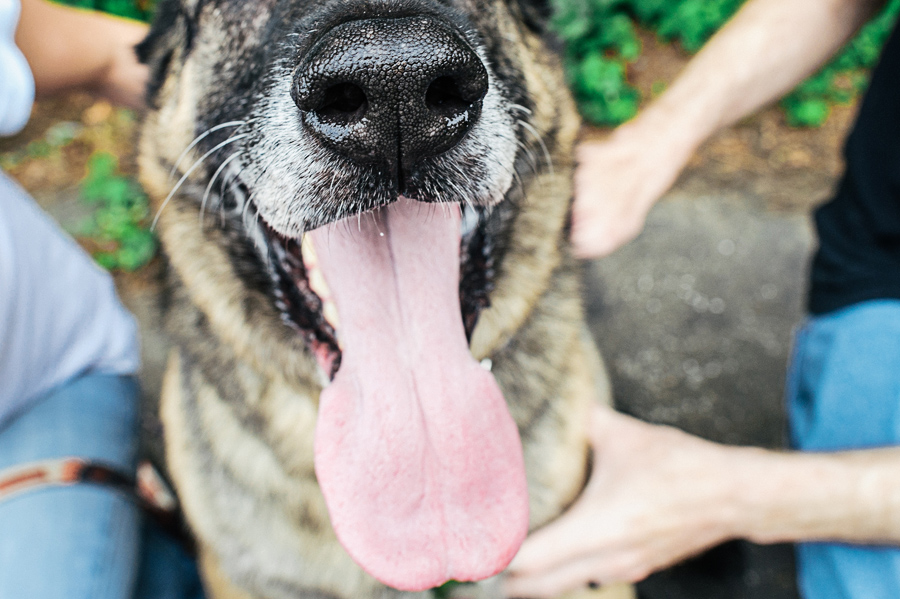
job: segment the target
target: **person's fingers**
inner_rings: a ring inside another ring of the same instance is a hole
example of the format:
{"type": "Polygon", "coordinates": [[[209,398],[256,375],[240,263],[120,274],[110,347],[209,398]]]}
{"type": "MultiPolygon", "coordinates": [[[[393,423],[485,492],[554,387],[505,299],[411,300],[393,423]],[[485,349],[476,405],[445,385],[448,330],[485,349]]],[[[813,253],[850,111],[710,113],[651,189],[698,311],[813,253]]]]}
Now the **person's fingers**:
{"type": "Polygon", "coordinates": [[[592,583],[601,586],[618,582],[633,582],[633,579],[641,578],[627,557],[620,557],[613,561],[607,556],[599,554],[580,558],[553,569],[522,573],[507,576],[504,581],[504,593],[506,597],[545,599],[556,597],[565,592],[584,587],[592,583]]]}
{"type": "MultiPolygon", "coordinates": [[[[588,507],[593,499],[590,492],[585,492],[570,509],[556,520],[531,534],[524,543],[510,566],[511,571],[541,570],[579,558],[595,549],[596,543],[602,531],[603,524],[595,511],[588,507]]],[[[588,435],[595,450],[602,454],[601,446],[613,436],[615,427],[627,424],[628,417],[619,414],[609,407],[599,405],[591,408],[588,435]]],[[[588,486],[596,484],[596,480],[592,479],[588,486]]],[[[599,454],[596,459],[603,459],[599,454]]]]}
{"type": "Polygon", "coordinates": [[[611,253],[620,245],[617,240],[601,227],[594,227],[586,226],[582,223],[576,228],[573,221],[573,226],[571,237],[573,252],[577,258],[584,259],[598,258],[603,257],[611,253]]]}
{"type": "Polygon", "coordinates": [[[576,256],[583,259],[603,257],[610,254],[635,238],[641,231],[644,221],[644,215],[630,206],[615,205],[615,198],[587,197],[576,190],[576,201],[573,209],[570,239],[576,256]],[[612,202],[608,205],[601,205],[600,202],[612,202]],[[594,205],[588,203],[593,201],[594,205]]]}
{"type": "Polygon", "coordinates": [[[149,30],[146,25],[124,19],[110,19],[107,27],[113,40],[109,67],[98,91],[115,103],[137,109],[144,108],[147,82],[149,78],[149,67],[139,62],[136,52],[136,47],[146,36],[149,30]]]}
{"type": "Polygon", "coordinates": [[[618,218],[612,215],[608,215],[573,212],[572,229],[570,237],[576,257],[584,259],[602,257],[611,253],[630,240],[629,234],[624,233],[624,223],[618,218]]]}
{"type": "Polygon", "coordinates": [[[538,571],[558,566],[579,558],[592,550],[596,535],[592,534],[596,527],[596,519],[590,510],[580,509],[577,504],[555,521],[531,534],[522,545],[517,555],[508,568],[512,571],[538,571]]]}

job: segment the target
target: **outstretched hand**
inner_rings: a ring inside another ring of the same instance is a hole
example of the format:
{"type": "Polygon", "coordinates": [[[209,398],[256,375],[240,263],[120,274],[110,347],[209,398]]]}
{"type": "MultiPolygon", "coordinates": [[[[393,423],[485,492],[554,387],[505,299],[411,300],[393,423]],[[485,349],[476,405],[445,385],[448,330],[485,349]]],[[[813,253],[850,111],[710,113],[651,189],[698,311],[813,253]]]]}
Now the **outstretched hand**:
{"type": "Polygon", "coordinates": [[[138,61],[135,48],[148,32],[147,25],[97,12],[65,6],[45,0],[23,0],[21,15],[16,32],[16,43],[28,61],[33,73],[37,96],[45,96],[77,89],[98,93],[115,102],[135,108],[143,108],[145,91],[150,69],[138,61]]]}
{"type": "Polygon", "coordinates": [[[644,122],[637,121],[621,126],[606,139],[586,141],[579,146],[576,153],[577,165],[574,180],[574,201],[571,238],[576,256],[583,258],[593,258],[607,255],[637,236],[643,228],[646,217],[653,204],[671,187],[689,158],[691,149],[676,147],[666,136],[664,127],[654,128],[645,117],[644,122]]]}
{"type": "Polygon", "coordinates": [[[504,590],[509,597],[548,598],[593,583],[635,582],[658,570],[699,552],[730,537],[728,488],[721,482],[730,465],[728,448],[689,435],[674,428],[648,424],[599,406],[593,413],[589,434],[594,453],[594,464],[589,483],[579,500],[559,519],[530,535],[509,568],[504,590]]]}
{"type": "Polygon", "coordinates": [[[110,47],[110,54],[108,66],[97,86],[97,92],[115,103],[132,108],[139,109],[145,107],[145,97],[149,71],[148,67],[137,60],[136,47],[147,35],[148,27],[142,23],[103,16],[107,19],[104,24],[110,47]]]}

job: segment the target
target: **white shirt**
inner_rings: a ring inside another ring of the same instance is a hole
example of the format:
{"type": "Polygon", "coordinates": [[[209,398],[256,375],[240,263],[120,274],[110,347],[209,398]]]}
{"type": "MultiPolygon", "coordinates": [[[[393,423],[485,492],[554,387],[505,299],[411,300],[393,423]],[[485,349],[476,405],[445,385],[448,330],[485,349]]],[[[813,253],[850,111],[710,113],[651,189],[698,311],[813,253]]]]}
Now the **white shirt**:
{"type": "MultiPolygon", "coordinates": [[[[94,264],[90,257],[47,216],[21,188],[0,172],[0,430],[10,417],[53,388],[77,376],[88,373],[133,374],[139,367],[139,350],[136,321],[118,301],[111,276],[94,264]]],[[[27,123],[34,95],[34,81],[27,63],[13,41],[20,10],[19,0],[0,0],[0,135],[15,133],[27,123]]]]}
{"type": "Polygon", "coordinates": [[[35,93],[33,77],[25,58],[15,44],[14,36],[20,12],[19,0],[0,0],[0,136],[11,135],[19,131],[28,120],[35,93]]]}
{"type": "Polygon", "coordinates": [[[95,264],[88,255],[49,218],[15,183],[0,172],[0,429],[9,417],[52,388],[79,375],[88,373],[131,374],[139,369],[139,350],[136,321],[118,300],[111,276],[95,264]]]}

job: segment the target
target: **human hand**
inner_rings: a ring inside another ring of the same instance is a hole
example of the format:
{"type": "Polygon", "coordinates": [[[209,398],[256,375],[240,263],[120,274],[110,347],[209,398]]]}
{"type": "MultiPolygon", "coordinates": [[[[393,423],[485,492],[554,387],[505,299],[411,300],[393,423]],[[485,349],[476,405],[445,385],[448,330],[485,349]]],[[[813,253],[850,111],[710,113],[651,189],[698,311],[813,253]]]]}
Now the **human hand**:
{"type": "Polygon", "coordinates": [[[672,185],[689,158],[693,148],[679,143],[668,123],[642,115],[638,120],[622,125],[603,141],[592,140],[581,143],[576,152],[577,167],[574,178],[574,198],[571,239],[575,255],[581,258],[593,258],[607,255],[637,236],[641,231],[650,208],[672,185]]]}
{"type": "Polygon", "coordinates": [[[549,598],[592,583],[637,582],[652,573],[732,537],[731,501],[729,495],[728,472],[734,465],[731,449],[692,436],[673,428],[648,424],[599,406],[593,412],[588,434],[594,450],[594,463],[589,484],[575,504],[557,520],[529,536],[509,568],[505,584],[506,597],[549,598]]]}
{"type": "Polygon", "coordinates": [[[106,71],[97,86],[97,92],[115,103],[137,109],[144,107],[146,90],[149,74],[149,68],[138,61],[135,48],[146,36],[149,27],[141,23],[124,19],[109,17],[106,29],[109,36],[110,46],[108,64],[106,71]]]}
{"type": "Polygon", "coordinates": [[[76,89],[85,90],[100,94],[117,103],[136,108],[143,107],[149,69],[138,61],[134,46],[142,41],[149,28],[144,24],[93,11],[64,6],[45,0],[23,0],[21,15],[15,36],[16,44],[27,59],[33,73],[38,96],[46,96],[76,89]]]}

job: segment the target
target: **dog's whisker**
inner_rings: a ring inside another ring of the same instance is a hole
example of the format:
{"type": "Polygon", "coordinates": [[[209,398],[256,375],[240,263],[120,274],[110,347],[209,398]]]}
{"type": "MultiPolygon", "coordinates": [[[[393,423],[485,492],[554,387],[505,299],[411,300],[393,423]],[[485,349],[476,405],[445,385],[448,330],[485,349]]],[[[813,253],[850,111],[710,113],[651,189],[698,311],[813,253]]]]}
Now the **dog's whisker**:
{"type": "Polygon", "coordinates": [[[372,219],[376,229],[378,231],[379,235],[383,237],[384,233],[381,229],[378,222],[378,218],[375,212],[376,211],[369,211],[369,214],[371,214],[372,219]]]}
{"type": "Polygon", "coordinates": [[[332,173],[331,183],[329,189],[329,197],[332,202],[336,204],[334,196],[334,186],[337,175],[337,169],[334,169],[332,173]]]}
{"type": "Polygon", "coordinates": [[[247,211],[249,207],[253,202],[251,201],[246,201],[242,207],[241,212],[241,219],[242,223],[244,223],[246,228],[246,219],[247,211]]]}
{"type": "Polygon", "coordinates": [[[249,186],[250,194],[245,201],[245,205],[241,207],[242,211],[246,210],[246,206],[252,204],[256,205],[255,200],[260,189],[259,182],[260,180],[269,170],[275,163],[278,157],[274,157],[268,161],[260,171],[254,180],[253,184],[249,186]]]}
{"type": "Polygon", "coordinates": [[[162,203],[152,222],[150,230],[154,231],[162,212],[175,194],[197,168],[210,156],[225,146],[248,136],[248,134],[233,136],[217,145],[207,152],[188,169],[170,192],[162,203]]]}
{"type": "Polygon", "coordinates": [[[203,219],[208,200],[213,186],[220,175],[226,169],[230,162],[241,155],[244,152],[241,150],[231,155],[218,167],[206,188],[201,203],[199,218],[199,225],[202,230],[203,223],[203,219]]]}
{"type": "Polygon", "coordinates": [[[271,257],[268,243],[266,241],[266,237],[259,223],[259,214],[258,209],[255,216],[255,222],[251,225],[247,217],[250,213],[246,212],[246,207],[250,204],[247,202],[241,216],[241,221],[244,230],[244,234],[256,247],[261,254],[263,259],[266,263],[271,265],[271,257]]]}
{"type": "Polygon", "coordinates": [[[525,189],[524,183],[520,175],[515,167],[511,168],[511,174],[516,182],[517,186],[521,189],[524,195],[525,189]]]}
{"type": "Polygon", "coordinates": [[[511,103],[509,104],[510,108],[516,109],[530,116],[533,114],[532,110],[531,110],[526,107],[516,103],[511,103]]]}
{"type": "Polygon", "coordinates": [[[524,128],[533,135],[538,142],[544,154],[550,174],[554,174],[554,170],[551,157],[548,149],[544,141],[536,129],[530,124],[522,120],[516,121],[524,128]]]}
{"type": "Polygon", "coordinates": [[[225,227],[225,213],[224,198],[226,191],[225,187],[227,185],[232,195],[236,197],[233,187],[232,187],[239,178],[244,169],[243,167],[238,170],[229,176],[224,177],[221,182],[218,199],[219,201],[220,227],[225,227]]]}
{"type": "Polygon", "coordinates": [[[460,197],[460,201],[467,204],[471,203],[469,196],[464,191],[457,182],[465,180],[465,175],[460,166],[455,163],[451,163],[451,168],[456,176],[448,178],[448,181],[452,191],[456,196],[460,197]]]}
{"type": "Polygon", "coordinates": [[[176,171],[181,162],[194,147],[201,141],[211,134],[224,128],[244,125],[248,121],[243,120],[239,121],[230,121],[213,127],[208,129],[203,133],[197,136],[179,156],[176,160],[171,169],[169,175],[169,179],[173,178],[176,171]]]}
{"type": "Polygon", "coordinates": [[[538,167],[537,163],[536,158],[530,148],[524,143],[517,139],[515,140],[518,147],[522,150],[526,157],[533,173],[537,173],[538,167]]]}

